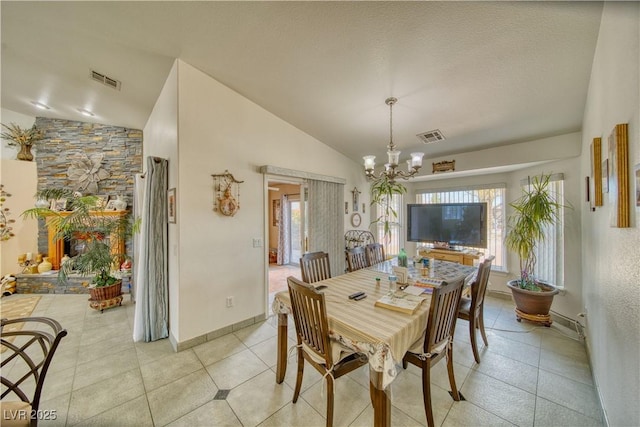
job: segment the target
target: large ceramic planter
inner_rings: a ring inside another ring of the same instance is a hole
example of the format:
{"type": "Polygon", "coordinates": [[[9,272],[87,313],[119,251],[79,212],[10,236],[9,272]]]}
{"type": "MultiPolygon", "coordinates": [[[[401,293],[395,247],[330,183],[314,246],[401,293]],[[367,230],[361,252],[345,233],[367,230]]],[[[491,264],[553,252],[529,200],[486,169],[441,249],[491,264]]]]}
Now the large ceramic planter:
{"type": "Polygon", "coordinates": [[[538,292],[519,288],[515,279],[506,284],[511,289],[513,298],[516,306],[516,317],[518,321],[524,319],[550,326],[552,322],[549,313],[554,297],[559,291],[556,287],[550,284],[542,282],[536,282],[544,291],[538,292]]]}

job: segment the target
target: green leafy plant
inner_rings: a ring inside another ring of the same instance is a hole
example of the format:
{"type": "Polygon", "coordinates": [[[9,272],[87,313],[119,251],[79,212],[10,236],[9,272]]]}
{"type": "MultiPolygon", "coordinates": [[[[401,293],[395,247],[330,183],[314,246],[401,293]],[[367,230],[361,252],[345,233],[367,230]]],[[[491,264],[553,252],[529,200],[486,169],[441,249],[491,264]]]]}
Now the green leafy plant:
{"type": "Polygon", "coordinates": [[[517,282],[519,288],[538,292],[542,290],[537,284],[534,275],[537,259],[535,253],[536,246],[545,239],[545,230],[547,226],[555,223],[559,218],[560,208],[565,206],[553,196],[549,188],[551,175],[543,174],[532,178],[530,188],[525,190],[523,195],[509,205],[515,210],[508,218],[508,228],[505,243],[508,248],[516,253],[519,257],[520,277],[517,282]]]}
{"type": "Polygon", "coordinates": [[[397,211],[393,207],[392,200],[394,195],[401,195],[407,192],[406,187],[400,183],[389,179],[385,174],[379,178],[373,181],[371,185],[371,206],[378,205],[379,209],[378,211],[379,216],[370,224],[383,223],[383,234],[387,239],[391,231],[390,224],[396,220],[398,215],[397,211]]]}
{"type": "Polygon", "coordinates": [[[36,142],[44,138],[44,133],[37,128],[35,124],[30,128],[26,129],[22,128],[13,122],[8,125],[4,124],[1,126],[6,130],[0,134],[1,137],[6,140],[9,146],[31,146],[36,142]]]}
{"type": "Polygon", "coordinates": [[[76,239],[84,242],[84,249],[77,255],[71,258],[60,267],[59,274],[59,280],[66,281],[70,273],[77,273],[83,276],[93,276],[92,286],[98,287],[111,285],[120,280],[112,274],[128,256],[126,253],[118,253],[113,251],[110,241],[121,240],[125,241],[139,230],[139,221],[133,221],[129,213],[117,216],[105,214],[101,201],[97,196],[74,196],[73,191],[61,189],[45,189],[36,194],[36,199],[67,199],[67,206],[68,212],[61,213],[47,208],[32,208],[23,212],[22,216],[26,218],[45,218],[57,231],[54,239],[57,241],[63,239],[76,239]]]}

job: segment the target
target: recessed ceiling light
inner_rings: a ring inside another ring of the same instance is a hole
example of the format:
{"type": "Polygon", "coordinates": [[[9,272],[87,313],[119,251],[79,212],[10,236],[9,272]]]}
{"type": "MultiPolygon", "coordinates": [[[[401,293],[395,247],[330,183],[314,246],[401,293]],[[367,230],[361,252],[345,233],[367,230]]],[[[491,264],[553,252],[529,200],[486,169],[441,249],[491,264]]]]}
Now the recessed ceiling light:
{"type": "Polygon", "coordinates": [[[31,101],[32,104],[38,108],[41,109],[45,110],[49,110],[50,108],[50,107],[43,103],[36,101],[31,101]]]}
{"type": "Polygon", "coordinates": [[[88,110],[83,108],[79,108],[78,111],[84,115],[86,116],[93,117],[95,114],[92,112],[88,110]]]}

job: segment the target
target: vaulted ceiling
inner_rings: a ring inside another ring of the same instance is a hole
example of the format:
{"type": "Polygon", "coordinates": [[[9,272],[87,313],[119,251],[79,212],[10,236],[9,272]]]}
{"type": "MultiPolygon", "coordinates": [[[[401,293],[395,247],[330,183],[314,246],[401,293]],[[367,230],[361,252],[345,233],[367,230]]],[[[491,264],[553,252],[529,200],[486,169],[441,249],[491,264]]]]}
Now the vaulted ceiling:
{"type": "Polygon", "coordinates": [[[383,160],[389,138],[389,110],[383,101],[391,95],[399,99],[393,110],[394,141],[405,155],[412,151],[424,151],[428,158],[521,142],[580,130],[602,10],[601,2],[92,2],[0,2],[2,25],[2,107],[25,114],[98,122],[143,129],[175,58],[189,63],[279,117],[360,163],[364,154],[376,154],[383,160]],[[415,135],[438,128],[446,140],[425,145],[415,135]],[[90,78],[91,69],[122,83],[117,91],[90,78]],[[96,114],[88,120],[77,109],[87,108],[96,114]],[[33,101],[44,102],[50,110],[36,110],[33,101]]]}

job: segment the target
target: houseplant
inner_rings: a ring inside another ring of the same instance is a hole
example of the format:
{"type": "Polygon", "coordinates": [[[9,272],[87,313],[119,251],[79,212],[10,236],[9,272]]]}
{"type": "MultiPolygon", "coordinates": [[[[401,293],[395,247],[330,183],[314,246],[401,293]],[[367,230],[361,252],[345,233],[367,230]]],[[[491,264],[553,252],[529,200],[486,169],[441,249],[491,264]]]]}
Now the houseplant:
{"type": "Polygon", "coordinates": [[[545,324],[548,327],[551,323],[549,312],[553,300],[553,296],[559,292],[555,286],[537,279],[534,273],[537,260],[535,250],[538,244],[544,240],[546,227],[556,223],[559,218],[560,210],[564,205],[554,197],[549,188],[551,175],[542,174],[532,178],[529,187],[520,198],[509,204],[515,210],[508,218],[508,228],[505,240],[506,247],[514,252],[519,256],[520,277],[507,283],[512,292],[516,307],[517,320],[525,319],[545,324]]]}
{"type": "Polygon", "coordinates": [[[114,299],[121,296],[121,280],[114,273],[125,259],[129,258],[127,254],[119,252],[110,242],[127,240],[138,229],[138,221],[134,222],[128,212],[120,213],[114,215],[104,211],[101,199],[97,196],[81,196],[69,190],[59,189],[40,190],[36,195],[36,199],[55,200],[66,199],[67,212],[60,212],[47,208],[34,208],[24,211],[22,215],[27,218],[46,218],[56,229],[55,240],[74,240],[80,243],[76,247],[78,254],[61,265],[58,275],[59,280],[65,282],[71,273],[92,277],[90,287],[92,307],[100,309],[105,308],[100,302],[114,299]]]}
{"type": "Polygon", "coordinates": [[[0,134],[1,137],[6,140],[9,146],[19,146],[20,150],[17,156],[17,160],[32,161],[33,159],[33,155],[30,150],[33,145],[44,137],[44,133],[37,128],[35,124],[30,128],[24,129],[14,123],[8,125],[2,123],[2,127],[6,130],[0,134]]]}
{"type": "Polygon", "coordinates": [[[401,195],[406,193],[406,187],[400,183],[388,178],[385,174],[373,181],[370,188],[371,194],[371,206],[378,205],[377,213],[378,217],[370,224],[382,223],[383,229],[383,234],[386,240],[390,237],[391,229],[390,224],[397,220],[398,213],[394,207],[393,200],[393,195],[401,195]]]}

